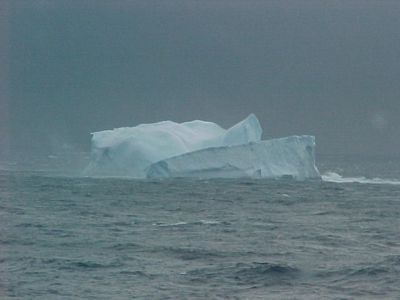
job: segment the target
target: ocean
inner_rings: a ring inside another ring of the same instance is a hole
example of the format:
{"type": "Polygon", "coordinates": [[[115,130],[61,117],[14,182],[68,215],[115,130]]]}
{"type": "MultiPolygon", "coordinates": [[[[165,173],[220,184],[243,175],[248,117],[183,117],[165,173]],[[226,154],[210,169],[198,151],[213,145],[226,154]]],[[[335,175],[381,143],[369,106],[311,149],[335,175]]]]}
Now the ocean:
{"type": "Polygon", "coordinates": [[[19,170],[3,168],[0,172],[0,299],[400,299],[400,160],[396,158],[368,158],[327,156],[317,162],[323,177],[323,181],[263,180],[240,179],[196,180],[181,179],[152,181],[121,178],[87,178],[60,172],[19,170]]]}

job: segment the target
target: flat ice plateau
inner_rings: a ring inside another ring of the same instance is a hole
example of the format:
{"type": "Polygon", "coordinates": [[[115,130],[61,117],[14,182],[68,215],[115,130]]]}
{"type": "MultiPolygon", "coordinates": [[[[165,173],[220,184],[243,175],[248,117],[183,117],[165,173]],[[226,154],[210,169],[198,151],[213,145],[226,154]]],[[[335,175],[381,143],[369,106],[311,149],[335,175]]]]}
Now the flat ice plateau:
{"type": "Polygon", "coordinates": [[[289,177],[301,180],[312,178],[321,178],[315,163],[315,138],[311,136],[297,136],[261,141],[262,130],[259,122],[254,114],[250,114],[247,118],[226,130],[214,123],[197,120],[183,123],[177,123],[170,121],[166,121],[150,124],[143,124],[133,127],[126,127],[92,133],[91,161],[84,171],[84,175],[89,176],[109,177],[158,178],[181,177],[208,178],[238,178],[242,177],[261,178],[270,178],[289,177]]]}

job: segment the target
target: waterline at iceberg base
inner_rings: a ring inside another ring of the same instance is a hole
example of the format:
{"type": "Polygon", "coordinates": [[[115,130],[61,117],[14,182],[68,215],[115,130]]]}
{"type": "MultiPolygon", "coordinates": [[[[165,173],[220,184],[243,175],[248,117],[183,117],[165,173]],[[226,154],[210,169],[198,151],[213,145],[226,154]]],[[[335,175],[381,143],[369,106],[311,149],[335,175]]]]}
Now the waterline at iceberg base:
{"type": "Polygon", "coordinates": [[[191,122],[179,123],[168,121],[96,132],[92,134],[91,160],[84,172],[84,176],[105,177],[160,178],[179,177],[206,178],[239,178],[243,177],[260,178],[270,178],[291,177],[299,180],[321,178],[315,163],[315,138],[311,136],[294,136],[261,141],[262,130],[259,122],[255,115],[251,114],[247,118],[226,130],[214,123],[196,120],[191,122]]]}

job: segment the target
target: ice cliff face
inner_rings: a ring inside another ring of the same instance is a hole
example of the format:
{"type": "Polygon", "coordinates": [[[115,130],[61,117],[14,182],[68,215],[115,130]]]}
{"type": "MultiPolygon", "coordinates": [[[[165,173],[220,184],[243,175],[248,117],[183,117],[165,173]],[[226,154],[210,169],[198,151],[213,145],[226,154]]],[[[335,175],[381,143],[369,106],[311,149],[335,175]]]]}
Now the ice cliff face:
{"type": "Polygon", "coordinates": [[[92,147],[91,162],[85,170],[83,175],[92,176],[124,176],[140,178],[191,177],[203,178],[220,177],[225,178],[248,177],[275,177],[290,176],[297,179],[316,178],[320,177],[315,164],[314,152],[315,144],[314,137],[308,136],[297,136],[266,141],[261,141],[262,130],[258,120],[252,113],[245,119],[227,130],[214,123],[202,121],[194,121],[182,123],[167,121],[151,124],[144,124],[133,127],[120,128],[92,133],[92,147]]]}
{"type": "Polygon", "coordinates": [[[309,178],[319,178],[320,176],[315,164],[314,153],[315,144],[314,137],[310,136],[293,136],[290,137],[240,145],[204,149],[163,160],[153,164],[147,169],[147,177],[152,178],[185,177],[206,178],[238,178],[242,177],[265,178],[272,178],[288,176],[299,180],[303,180],[309,178]]]}

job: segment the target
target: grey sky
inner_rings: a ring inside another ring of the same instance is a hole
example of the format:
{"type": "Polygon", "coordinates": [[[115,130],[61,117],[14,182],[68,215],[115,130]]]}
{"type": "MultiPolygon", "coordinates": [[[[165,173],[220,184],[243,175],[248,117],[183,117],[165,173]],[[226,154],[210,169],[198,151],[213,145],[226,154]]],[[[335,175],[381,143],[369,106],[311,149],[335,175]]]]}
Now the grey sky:
{"type": "Polygon", "coordinates": [[[259,118],[264,130],[264,139],[295,134],[312,134],[317,136],[318,152],[326,154],[400,154],[400,1],[394,1],[160,1],[37,1],[15,1],[7,7],[2,1],[2,14],[8,15],[8,25],[1,30],[3,42],[8,36],[8,57],[3,43],[2,49],[3,65],[2,78],[7,77],[8,88],[2,83],[1,106],[1,132],[2,154],[7,147],[13,153],[45,155],[55,151],[58,143],[67,143],[89,151],[89,132],[169,119],[180,121],[199,119],[214,121],[226,127],[254,112],[259,118]]]}

